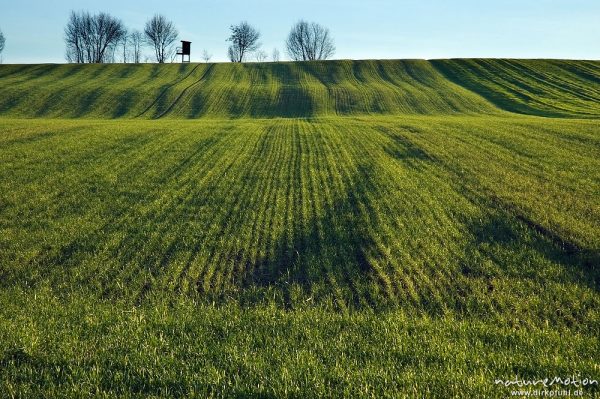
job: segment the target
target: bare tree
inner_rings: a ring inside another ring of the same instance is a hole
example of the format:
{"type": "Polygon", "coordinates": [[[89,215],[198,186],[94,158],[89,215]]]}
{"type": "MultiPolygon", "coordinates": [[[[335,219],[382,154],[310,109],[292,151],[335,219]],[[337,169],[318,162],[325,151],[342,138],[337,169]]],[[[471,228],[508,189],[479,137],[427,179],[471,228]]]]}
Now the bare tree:
{"type": "Polygon", "coordinates": [[[258,51],[257,51],[255,56],[257,62],[264,62],[268,59],[268,55],[265,51],[261,50],[260,50],[258,51]]]}
{"type": "Polygon", "coordinates": [[[67,48],[66,55],[67,60],[71,62],[82,63],[100,63],[107,62],[118,43],[127,34],[121,21],[113,17],[106,13],[101,13],[93,15],[87,12],[83,12],[77,13],[72,10],[69,20],[65,29],[65,40],[67,48]]]}
{"type": "Polygon", "coordinates": [[[255,51],[260,47],[260,43],[258,42],[260,35],[259,31],[254,28],[245,21],[237,25],[233,25],[230,27],[231,35],[228,40],[232,43],[229,47],[228,52],[229,57],[232,62],[243,62],[249,54],[255,51]]]}
{"type": "Polygon", "coordinates": [[[243,55],[240,55],[239,49],[235,47],[231,44],[228,49],[228,56],[231,62],[241,62],[244,60],[243,55]]]}
{"type": "Polygon", "coordinates": [[[206,62],[204,63],[209,63],[209,62],[212,57],[212,56],[205,48],[202,53],[202,59],[206,62]]]}
{"type": "Polygon", "coordinates": [[[1,54],[5,47],[5,38],[1,30],[0,31],[0,63],[2,62],[1,55],[1,54]]]}
{"type": "Polygon", "coordinates": [[[144,31],[147,43],[154,47],[156,59],[158,63],[163,63],[171,57],[173,52],[173,43],[177,40],[178,32],[173,23],[169,21],[163,16],[157,14],[147,22],[144,31]]]}
{"type": "Polygon", "coordinates": [[[74,63],[82,63],[86,62],[86,55],[90,54],[88,45],[89,41],[88,33],[90,26],[90,17],[89,13],[77,13],[73,10],[70,15],[69,20],[65,29],[66,57],[67,61],[74,63]]]}
{"type": "Polygon", "coordinates": [[[127,63],[128,62],[128,58],[129,52],[128,53],[129,39],[129,35],[125,34],[127,35],[124,35],[120,42],[122,53],[122,59],[123,63],[127,63]]]}
{"type": "Polygon", "coordinates": [[[333,40],[328,29],[316,23],[310,23],[301,20],[293,26],[286,41],[286,46],[288,54],[293,61],[307,61],[329,59],[335,52],[335,48],[333,40]]]}
{"type": "Polygon", "coordinates": [[[272,54],[272,61],[275,62],[279,62],[280,60],[280,53],[278,49],[276,48],[274,48],[272,54]]]}
{"type": "Polygon", "coordinates": [[[141,49],[143,41],[143,36],[141,32],[135,29],[129,36],[130,51],[132,62],[136,63],[140,63],[141,59],[141,49]]]}

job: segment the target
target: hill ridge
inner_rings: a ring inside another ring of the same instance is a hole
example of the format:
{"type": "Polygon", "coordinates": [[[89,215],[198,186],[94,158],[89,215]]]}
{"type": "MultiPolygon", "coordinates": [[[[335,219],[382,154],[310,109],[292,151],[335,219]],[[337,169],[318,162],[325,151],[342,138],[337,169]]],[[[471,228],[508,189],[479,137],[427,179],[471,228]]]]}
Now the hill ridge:
{"type": "Polygon", "coordinates": [[[226,119],[245,118],[293,118],[366,115],[405,115],[500,114],[508,112],[537,116],[595,118],[600,116],[600,61],[493,59],[440,59],[436,60],[359,60],[231,64],[68,64],[0,65],[0,117],[49,118],[93,118],[97,119],[166,118],[185,119],[208,118],[226,119]]]}

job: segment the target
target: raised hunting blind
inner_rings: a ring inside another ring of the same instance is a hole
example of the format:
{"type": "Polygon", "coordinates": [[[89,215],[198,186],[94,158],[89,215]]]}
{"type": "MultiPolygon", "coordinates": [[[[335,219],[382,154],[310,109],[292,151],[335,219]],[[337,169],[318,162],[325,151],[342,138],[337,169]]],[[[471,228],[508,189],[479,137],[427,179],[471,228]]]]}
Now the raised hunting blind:
{"type": "Polygon", "coordinates": [[[184,41],[182,40],[181,42],[182,46],[177,48],[177,55],[181,55],[182,57],[182,63],[186,63],[185,62],[189,63],[191,58],[190,56],[191,52],[191,42],[189,41],[184,41]],[[187,55],[187,61],[185,58],[187,55]]]}

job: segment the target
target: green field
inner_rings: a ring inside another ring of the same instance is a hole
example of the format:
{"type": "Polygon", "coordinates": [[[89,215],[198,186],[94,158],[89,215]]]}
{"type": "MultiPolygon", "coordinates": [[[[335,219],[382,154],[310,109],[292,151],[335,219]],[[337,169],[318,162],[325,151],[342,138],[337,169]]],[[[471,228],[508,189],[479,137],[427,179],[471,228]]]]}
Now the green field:
{"type": "Polygon", "coordinates": [[[493,115],[508,112],[539,116],[597,118],[600,113],[600,62],[587,61],[519,60],[426,60],[391,61],[330,61],[303,63],[205,64],[45,65],[5,65],[0,68],[0,116],[34,118],[128,118],[145,119],[168,118],[186,119],[203,118],[221,119],[294,117],[299,118],[331,116],[382,115],[449,115],[480,114],[493,115]]]}
{"type": "MultiPolygon", "coordinates": [[[[0,65],[0,393],[10,397],[152,396],[281,397],[508,397],[512,389],[495,385],[495,379],[562,377],[600,378],[600,62],[536,60],[340,61],[300,63],[144,65],[0,65]]],[[[583,387],[586,397],[600,396],[599,386],[583,387]]]]}

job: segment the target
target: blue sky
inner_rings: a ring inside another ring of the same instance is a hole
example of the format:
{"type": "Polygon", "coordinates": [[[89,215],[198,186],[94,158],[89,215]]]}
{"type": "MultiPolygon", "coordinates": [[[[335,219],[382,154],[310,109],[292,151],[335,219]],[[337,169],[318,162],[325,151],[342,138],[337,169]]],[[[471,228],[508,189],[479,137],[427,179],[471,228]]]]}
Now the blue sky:
{"type": "Polygon", "coordinates": [[[192,41],[192,61],[199,61],[203,48],[213,55],[212,61],[226,61],[228,26],[245,19],[259,29],[264,50],[270,55],[276,46],[284,55],[284,40],[292,24],[301,18],[328,26],[335,39],[337,50],[335,58],[365,59],[388,58],[502,57],[600,59],[600,0],[361,0],[306,0],[302,1],[248,0],[148,0],[144,1],[106,0],[101,2],[88,0],[0,0],[0,27],[7,41],[2,57],[4,63],[64,62],[63,28],[71,10],[105,11],[121,19],[128,28],[141,30],[146,20],[155,13],[161,13],[174,21],[183,39],[192,41]]]}

